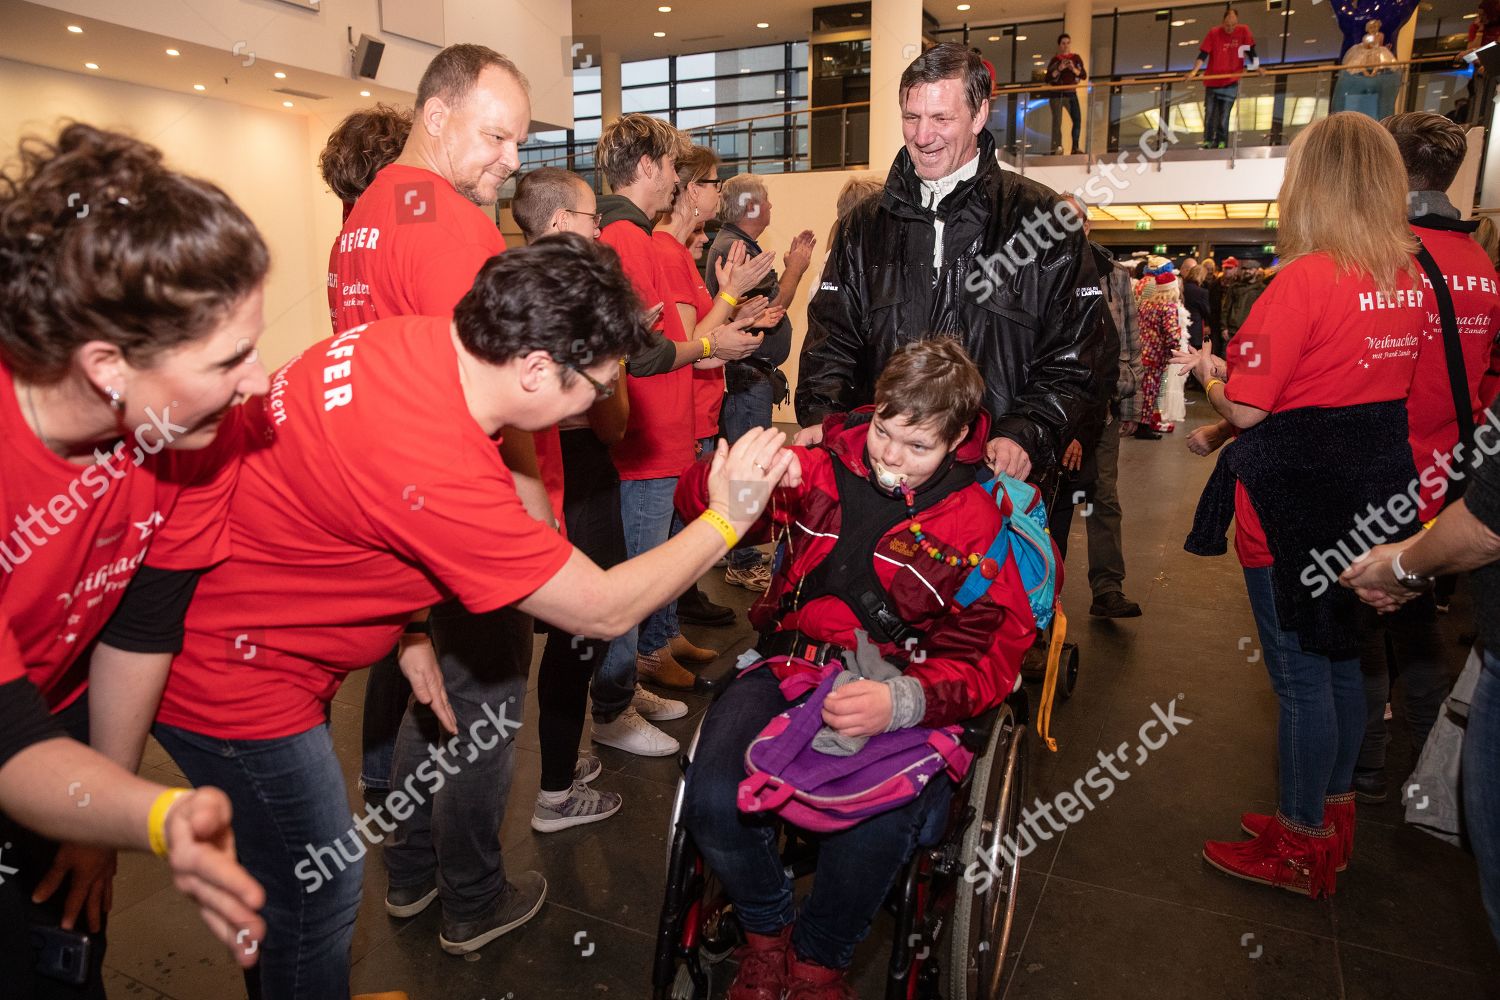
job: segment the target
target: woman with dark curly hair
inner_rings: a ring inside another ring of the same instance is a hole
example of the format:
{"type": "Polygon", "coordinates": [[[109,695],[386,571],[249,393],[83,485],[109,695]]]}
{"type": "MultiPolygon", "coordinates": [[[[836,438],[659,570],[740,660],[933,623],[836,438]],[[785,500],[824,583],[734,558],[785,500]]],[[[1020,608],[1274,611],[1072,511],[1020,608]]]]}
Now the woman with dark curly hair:
{"type": "Polygon", "coordinates": [[[152,847],[199,847],[199,876],[179,868],[179,884],[200,900],[210,927],[227,943],[248,928],[258,938],[259,889],[235,865],[228,804],[216,789],[200,789],[174,808],[171,793],[134,778],[198,573],[229,554],[224,518],[239,459],[229,441],[241,398],[266,392],[268,379],[255,357],[269,256],[255,225],[218,187],[167,168],[158,150],[133,138],[77,123],[64,126],[53,141],[23,140],[16,165],[0,173],[0,540],[0,760],[26,763],[30,782],[13,798],[19,763],[0,768],[0,844],[17,876],[0,882],[0,977],[9,996],[50,996],[63,986],[35,971],[42,956],[22,927],[87,928],[85,993],[102,996],[100,978],[115,851],[47,840],[19,826],[18,819],[56,833],[37,809],[58,796],[46,776],[100,803],[63,827],[89,843],[133,844],[146,838],[149,813],[152,847]],[[163,820],[180,811],[202,816],[180,846],[160,842],[163,820]],[[133,815],[140,825],[136,838],[98,835],[109,797],[118,823],[133,815]],[[227,901],[206,877],[212,865],[238,881],[227,901]],[[61,731],[90,744],[113,764],[52,738],[61,731]],[[53,721],[17,744],[43,702],[53,721]],[[50,769],[67,758],[66,780],[50,769]]]}
{"type": "Polygon", "coordinates": [[[319,158],[320,173],[332,192],[343,201],[345,220],[354,203],[384,167],[395,161],[402,151],[411,129],[413,118],[412,111],[381,103],[372,108],[360,110],[347,116],[331,134],[319,158]]]}

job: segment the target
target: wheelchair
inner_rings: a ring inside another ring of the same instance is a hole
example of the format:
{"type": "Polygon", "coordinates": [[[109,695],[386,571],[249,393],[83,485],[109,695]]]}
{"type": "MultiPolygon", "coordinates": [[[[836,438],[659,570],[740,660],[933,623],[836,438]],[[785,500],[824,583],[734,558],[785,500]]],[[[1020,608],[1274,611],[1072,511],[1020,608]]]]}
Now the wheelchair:
{"type": "MultiPolygon", "coordinates": [[[[1020,822],[1028,771],[1029,700],[1019,678],[1012,693],[1002,705],[965,724],[961,742],[976,755],[967,775],[954,791],[944,831],[934,844],[921,843],[900,872],[884,905],[896,920],[883,997],[891,1000],[998,1000],[1016,904],[1019,861],[1001,848],[1020,822]],[[974,862],[991,877],[984,892],[964,874],[974,862]]],[[[686,774],[676,789],[670,830],[666,890],[657,932],[652,973],[654,1000],[711,1000],[715,969],[745,941],[732,907],[713,872],[708,869],[681,821],[686,774]]],[[[815,871],[817,844],[813,837],[783,823],[781,861],[794,881],[815,871]]],[[[699,744],[697,732],[679,763],[685,772],[699,744]]]]}

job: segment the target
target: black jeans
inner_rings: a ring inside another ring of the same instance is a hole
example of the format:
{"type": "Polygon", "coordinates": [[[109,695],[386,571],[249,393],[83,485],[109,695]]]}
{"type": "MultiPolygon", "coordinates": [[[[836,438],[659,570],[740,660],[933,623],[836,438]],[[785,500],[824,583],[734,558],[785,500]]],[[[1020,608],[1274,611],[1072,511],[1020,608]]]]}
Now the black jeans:
{"type": "Polygon", "coordinates": [[[1380,615],[1367,606],[1361,606],[1361,666],[1365,681],[1366,703],[1366,730],[1355,770],[1363,772],[1384,771],[1389,738],[1383,710],[1389,699],[1393,675],[1402,681],[1412,744],[1412,764],[1417,759],[1449,693],[1464,652],[1442,636],[1432,596],[1424,595],[1390,615],[1380,615]]]}
{"type": "MultiPolygon", "coordinates": [[[[103,929],[96,934],[87,931],[87,916],[81,912],[74,924],[75,932],[87,934],[90,941],[89,971],[83,986],[72,986],[34,972],[39,954],[32,942],[29,929],[34,926],[59,927],[70,885],[66,880],[45,903],[32,904],[31,893],[52,864],[60,844],[30,831],[0,812],[0,865],[16,872],[0,871],[0,978],[0,995],[42,1000],[90,998],[100,1000],[105,996],[101,973],[106,944],[107,918],[103,929]]],[[[89,732],[86,694],[58,715],[57,720],[70,737],[87,744],[89,732]]]]}
{"type": "MultiPolygon", "coordinates": [[[[590,683],[609,646],[609,641],[588,639],[548,625],[546,643],[538,670],[539,736],[542,764],[540,787],[545,791],[562,791],[570,788],[585,716],[590,683]]],[[[587,428],[562,431],[561,442],[564,470],[564,518],[569,541],[598,565],[606,570],[625,561],[625,542],[621,516],[619,479],[606,446],[587,428]]]]}
{"type": "MultiPolygon", "coordinates": [[[[794,920],[793,887],[779,860],[777,822],[763,814],[744,814],[737,807],[737,787],[745,777],[744,751],[768,722],[789,706],[771,669],[762,666],[735,678],[708,711],[689,772],[682,816],[708,866],[719,876],[746,930],[773,936],[794,920]]],[[[799,957],[836,970],[847,967],[901,869],[919,842],[933,843],[942,831],[953,786],[946,774],[938,774],[918,797],[898,808],[867,819],[850,829],[822,836],[814,885],[797,918],[792,943],[799,957]]]]}
{"type": "Polygon", "coordinates": [[[533,618],[508,607],[476,615],[451,602],[432,609],[431,627],[446,692],[459,726],[457,737],[441,731],[432,710],[414,701],[406,713],[396,744],[392,780],[393,792],[426,786],[432,788],[406,817],[391,813],[398,823],[384,853],[391,887],[411,888],[436,880],[446,920],[457,924],[487,917],[506,885],[499,836],[514,765],[514,735],[522,716],[533,645],[533,618]],[[441,749],[444,762],[436,764],[431,746],[441,749]],[[502,729],[496,718],[513,724],[502,729]]]}

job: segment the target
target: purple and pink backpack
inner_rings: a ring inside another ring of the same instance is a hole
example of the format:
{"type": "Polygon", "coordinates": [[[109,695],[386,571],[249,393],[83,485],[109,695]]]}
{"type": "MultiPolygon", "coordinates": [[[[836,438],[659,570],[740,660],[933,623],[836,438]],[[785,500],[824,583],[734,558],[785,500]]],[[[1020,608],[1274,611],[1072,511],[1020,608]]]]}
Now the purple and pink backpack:
{"type": "Polygon", "coordinates": [[[953,725],[937,729],[914,727],[871,736],[863,748],[851,756],[834,756],[812,749],[812,738],[823,727],[822,706],[843,666],[834,662],[821,668],[819,685],[808,699],[775,717],[750,744],[745,753],[746,778],[738,786],[737,805],[742,812],[774,812],[799,828],[816,833],[834,832],[852,827],[867,818],[894,809],[915,798],[938,773],[946,770],[955,781],[961,780],[973,760],[973,753],[960,744],[961,726],[953,725]]]}

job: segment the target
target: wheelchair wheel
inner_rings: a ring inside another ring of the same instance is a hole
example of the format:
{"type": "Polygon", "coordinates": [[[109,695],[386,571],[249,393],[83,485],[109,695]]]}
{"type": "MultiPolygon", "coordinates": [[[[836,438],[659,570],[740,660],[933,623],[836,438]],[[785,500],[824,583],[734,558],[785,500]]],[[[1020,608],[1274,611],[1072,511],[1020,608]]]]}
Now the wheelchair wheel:
{"type": "Polygon", "coordinates": [[[1079,650],[1077,644],[1065,642],[1061,667],[1061,682],[1057,692],[1062,700],[1068,700],[1071,696],[1076,685],[1079,669],[1079,650]]]}
{"type": "Polygon", "coordinates": [[[986,753],[975,761],[971,782],[970,804],[975,816],[964,833],[960,858],[963,868],[978,860],[981,870],[993,876],[982,894],[977,883],[961,877],[956,891],[951,932],[947,936],[945,976],[948,1000],[998,1000],[1015,908],[1019,873],[1019,859],[1005,857],[1004,844],[1019,824],[1027,774],[1027,731],[1007,704],[995,726],[986,753]]]}

